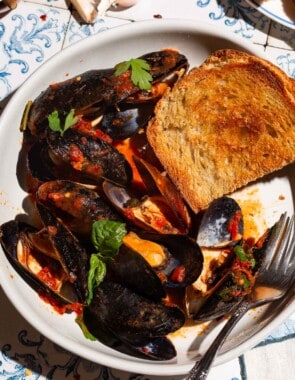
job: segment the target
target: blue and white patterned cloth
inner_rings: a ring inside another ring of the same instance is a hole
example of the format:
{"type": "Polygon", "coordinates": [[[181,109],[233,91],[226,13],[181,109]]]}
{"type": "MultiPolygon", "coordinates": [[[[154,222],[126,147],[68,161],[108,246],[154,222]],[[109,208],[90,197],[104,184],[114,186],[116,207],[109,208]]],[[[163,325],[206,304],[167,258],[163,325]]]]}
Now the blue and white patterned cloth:
{"type": "MultiPolygon", "coordinates": [[[[273,21],[243,0],[143,0],[134,7],[119,12],[109,11],[106,17],[100,18],[92,25],[81,24],[79,17],[74,11],[70,11],[66,1],[60,0],[33,0],[19,2],[18,7],[0,20],[0,113],[4,108],[9,98],[31,73],[54,54],[73,43],[94,34],[116,26],[144,19],[151,19],[155,17],[191,19],[206,21],[227,28],[234,33],[251,41],[267,53],[271,60],[295,79],[295,31],[273,21]]],[[[0,379],[31,380],[39,379],[140,380],[164,380],[169,378],[133,374],[108,368],[89,362],[74,355],[57,346],[41,335],[18,314],[0,289],[0,303],[1,307],[0,320],[0,379]]],[[[213,368],[208,380],[295,380],[295,315],[293,315],[252,350],[226,364],[213,368]]],[[[181,380],[182,376],[177,376],[172,379],[181,380]]]]}

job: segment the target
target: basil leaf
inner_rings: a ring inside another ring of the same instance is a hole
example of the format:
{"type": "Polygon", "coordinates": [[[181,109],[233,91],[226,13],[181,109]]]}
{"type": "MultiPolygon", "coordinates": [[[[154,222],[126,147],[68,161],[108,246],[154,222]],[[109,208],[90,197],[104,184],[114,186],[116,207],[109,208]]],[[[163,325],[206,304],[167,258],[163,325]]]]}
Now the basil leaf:
{"type": "Polygon", "coordinates": [[[90,268],[88,274],[88,279],[87,283],[88,289],[88,294],[87,299],[86,301],[88,305],[90,304],[93,298],[93,292],[95,288],[96,287],[102,282],[106,274],[106,264],[99,258],[98,254],[92,254],[90,260],[90,268]]]}
{"type": "Polygon", "coordinates": [[[93,223],[92,228],[92,242],[95,248],[99,253],[101,258],[108,259],[115,255],[118,251],[122,243],[123,239],[126,234],[126,228],[124,223],[114,221],[106,220],[100,220],[93,223]]]}
{"type": "Polygon", "coordinates": [[[84,336],[88,339],[92,341],[98,340],[97,339],[94,335],[90,333],[81,316],[78,316],[75,321],[76,321],[77,325],[78,324],[82,331],[84,336]]]}

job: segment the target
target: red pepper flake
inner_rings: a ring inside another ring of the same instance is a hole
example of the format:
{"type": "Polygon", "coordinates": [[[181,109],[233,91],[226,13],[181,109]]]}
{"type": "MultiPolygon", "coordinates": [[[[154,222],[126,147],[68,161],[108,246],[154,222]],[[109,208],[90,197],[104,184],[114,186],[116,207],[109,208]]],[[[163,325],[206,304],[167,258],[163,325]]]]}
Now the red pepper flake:
{"type": "Polygon", "coordinates": [[[171,275],[171,279],[173,282],[182,283],[184,281],[186,272],[185,269],[186,268],[182,265],[176,267],[172,273],[171,275]]]}
{"type": "Polygon", "coordinates": [[[162,217],[156,216],[154,219],[155,226],[161,229],[165,229],[165,228],[167,225],[167,221],[164,216],[162,217]]]}
{"type": "Polygon", "coordinates": [[[152,16],[156,19],[162,19],[162,15],[158,14],[156,14],[152,16]]]}
{"type": "Polygon", "coordinates": [[[47,267],[45,267],[40,270],[38,274],[38,278],[51,289],[53,290],[57,290],[58,284],[56,278],[54,278],[54,277],[50,271],[51,270],[47,267]]]}
{"type": "Polygon", "coordinates": [[[235,212],[234,216],[230,219],[228,224],[227,229],[231,236],[231,240],[236,240],[239,236],[239,223],[241,219],[242,216],[240,211],[239,210],[235,212]]]}
{"type": "Polygon", "coordinates": [[[235,290],[231,292],[231,294],[233,297],[237,297],[241,295],[242,293],[242,291],[240,290],[235,290]]]}
{"type": "Polygon", "coordinates": [[[62,304],[52,297],[48,295],[48,294],[41,291],[38,294],[41,299],[46,303],[52,306],[55,311],[59,314],[62,315],[67,312],[74,312],[78,315],[82,315],[83,309],[83,305],[79,303],[73,303],[65,304],[67,305],[62,304]]]}
{"type": "Polygon", "coordinates": [[[48,15],[44,14],[40,16],[40,18],[42,21],[46,21],[47,17],[47,16],[48,15]]]}
{"type": "Polygon", "coordinates": [[[53,236],[56,235],[57,231],[57,228],[56,227],[52,225],[52,226],[49,225],[47,229],[48,229],[48,231],[49,235],[53,236]]]}
{"type": "Polygon", "coordinates": [[[64,305],[62,305],[58,302],[52,297],[51,298],[48,294],[41,291],[38,294],[41,299],[46,303],[52,306],[55,311],[59,314],[61,315],[65,313],[66,310],[64,305]]]}
{"type": "Polygon", "coordinates": [[[69,159],[72,166],[77,170],[81,170],[82,166],[84,162],[84,158],[83,154],[77,145],[73,144],[70,145],[69,154],[69,159]]]}
{"type": "Polygon", "coordinates": [[[103,140],[111,144],[113,143],[112,139],[108,134],[104,133],[101,129],[93,127],[91,121],[82,118],[75,124],[74,129],[75,129],[86,135],[103,140]]]}
{"type": "Polygon", "coordinates": [[[131,208],[125,208],[124,210],[124,214],[126,217],[127,218],[130,220],[134,220],[135,218],[133,211],[131,208]]]}
{"type": "Polygon", "coordinates": [[[96,137],[109,143],[110,144],[112,144],[112,138],[101,130],[100,129],[96,129],[95,132],[95,137],[96,137]]]}
{"type": "Polygon", "coordinates": [[[83,311],[83,305],[77,302],[75,303],[69,304],[65,306],[66,310],[70,311],[74,311],[77,315],[82,315],[83,311]]]}

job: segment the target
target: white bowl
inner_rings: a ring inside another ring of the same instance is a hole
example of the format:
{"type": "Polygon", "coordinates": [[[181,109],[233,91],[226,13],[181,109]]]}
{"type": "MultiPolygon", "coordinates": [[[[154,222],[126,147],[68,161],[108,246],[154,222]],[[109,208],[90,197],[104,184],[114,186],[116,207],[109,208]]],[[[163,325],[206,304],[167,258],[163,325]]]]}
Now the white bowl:
{"type": "MultiPolygon", "coordinates": [[[[110,67],[119,62],[152,51],[164,48],[176,48],[188,57],[191,67],[200,64],[214,50],[224,48],[233,48],[246,51],[260,56],[262,55],[255,46],[236,36],[220,29],[216,30],[212,26],[188,20],[154,20],[145,22],[139,22],[115,28],[88,38],[62,51],[47,62],[35,72],[15,94],[5,109],[0,122],[0,146],[1,156],[0,179],[0,223],[5,222],[24,212],[26,193],[21,189],[16,176],[16,169],[22,138],[19,128],[22,112],[27,101],[34,98],[51,83],[64,80],[89,69],[110,67]]],[[[122,354],[97,342],[93,342],[85,338],[74,320],[74,315],[58,315],[48,305],[41,301],[37,294],[19,277],[9,264],[4,254],[0,251],[0,276],[3,289],[10,300],[27,321],[48,338],[72,352],[97,363],[123,370],[130,369],[137,373],[168,376],[184,374],[189,371],[198,352],[204,352],[221,326],[209,329],[206,334],[198,335],[200,329],[194,326],[186,327],[172,337],[178,353],[176,358],[168,362],[156,362],[140,359],[122,354]]],[[[290,300],[279,303],[276,308],[266,308],[254,315],[246,316],[237,327],[217,358],[215,364],[219,364],[235,357],[256,344],[287,317],[294,310],[295,302],[290,300]]],[[[277,173],[258,184],[261,201],[265,208],[269,223],[274,222],[280,213],[286,210],[293,212],[294,208],[293,203],[294,179],[292,185],[290,173],[294,166],[277,173]],[[278,201],[280,193],[284,195],[284,200],[278,201]]]]}

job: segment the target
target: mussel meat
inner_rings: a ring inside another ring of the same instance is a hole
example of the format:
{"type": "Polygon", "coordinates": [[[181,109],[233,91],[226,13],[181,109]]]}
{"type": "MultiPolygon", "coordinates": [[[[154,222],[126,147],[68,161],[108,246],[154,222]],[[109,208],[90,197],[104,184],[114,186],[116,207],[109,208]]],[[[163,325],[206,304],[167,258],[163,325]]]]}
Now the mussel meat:
{"type": "Polygon", "coordinates": [[[222,277],[202,306],[195,314],[193,317],[196,321],[206,321],[221,317],[227,314],[236,304],[242,297],[250,292],[255,281],[255,276],[268,249],[268,245],[272,235],[276,229],[276,224],[267,230],[257,241],[253,246],[249,246],[246,241],[240,242],[238,246],[232,248],[234,255],[234,259],[229,267],[225,269],[222,277]]]}
{"type": "Polygon", "coordinates": [[[75,303],[79,301],[78,297],[69,276],[62,267],[54,254],[48,253],[44,254],[45,249],[48,252],[53,251],[52,247],[48,241],[42,245],[42,251],[39,249],[41,245],[39,237],[37,236],[38,232],[35,228],[25,223],[12,220],[1,225],[0,230],[0,240],[4,251],[9,261],[13,267],[28,284],[43,298],[49,300],[53,300],[60,304],[75,303]],[[38,247],[34,246],[35,238],[39,243],[38,247]]]}

